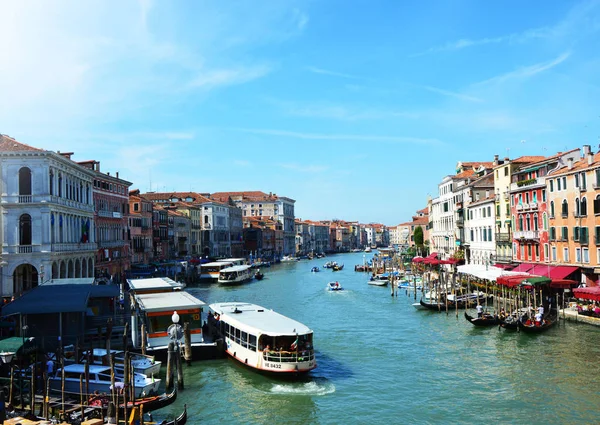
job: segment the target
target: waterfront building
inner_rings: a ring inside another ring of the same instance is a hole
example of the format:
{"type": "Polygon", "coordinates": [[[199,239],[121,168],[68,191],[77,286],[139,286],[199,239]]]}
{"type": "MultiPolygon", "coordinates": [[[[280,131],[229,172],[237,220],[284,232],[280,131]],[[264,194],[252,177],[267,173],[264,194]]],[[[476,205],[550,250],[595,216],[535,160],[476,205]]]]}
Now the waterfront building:
{"type": "Polygon", "coordinates": [[[480,264],[489,266],[493,263],[496,250],[494,228],[496,219],[495,212],[494,178],[492,173],[487,175],[467,185],[468,195],[464,198],[464,213],[457,220],[457,227],[464,228],[463,237],[463,245],[465,249],[465,262],[468,264],[480,264]]]}
{"type": "Polygon", "coordinates": [[[296,238],[296,251],[297,255],[305,255],[309,253],[314,251],[314,240],[313,240],[309,230],[311,223],[308,221],[304,221],[298,218],[295,220],[296,238]]]}
{"type": "Polygon", "coordinates": [[[459,162],[456,167],[456,174],[444,177],[438,187],[438,197],[431,200],[430,213],[431,230],[430,235],[430,250],[438,253],[439,258],[447,259],[455,255],[456,249],[462,249],[462,244],[464,240],[463,227],[458,227],[456,221],[460,219],[464,220],[463,199],[463,188],[472,179],[480,177],[488,172],[494,166],[493,162],[459,162]]]}
{"type": "Polygon", "coordinates": [[[273,219],[260,217],[243,217],[244,226],[243,230],[244,248],[244,255],[263,260],[272,261],[280,257],[283,247],[283,225],[278,221],[273,219]]]}
{"type": "Polygon", "coordinates": [[[564,166],[547,176],[547,185],[549,208],[549,229],[550,259],[551,264],[559,264],[566,267],[550,271],[555,275],[562,272],[562,277],[567,277],[575,279],[591,286],[598,285],[600,257],[600,227],[597,218],[600,214],[600,152],[594,155],[589,145],[583,147],[583,156],[579,158],[568,157],[564,166]]]}
{"type": "Polygon", "coordinates": [[[168,215],[167,211],[162,205],[154,204],[153,209],[153,220],[152,224],[153,230],[153,256],[156,261],[164,261],[169,259],[168,215]]]}
{"type": "Polygon", "coordinates": [[[329,239],[329,226],[321,222],[311,221],[309,227],[309,232],[311,236],[311,240],[314,240],[314,253],[322,253],[326,252],[330,250],[329,239]]]}
{"type": "Polygon", "coordinates": [[[390,237],[390,241],[391,245],[396,246],[400,246],[400,235],[399,233],[400,229],[400,225],[396,225],[398,226],[389,226],[388,228],[390,237]]]}
{"type": "Polygon", "coordinates": [[[184,258],[189,255],[190,251],[191,219],[184,213],[175,208],[173,209],[167,209],[169,226],[168,227],[170,232],[169,237],[169,248],[171,258],[184,258]]]}
{"type": "Polygon", "coordinates": [[[153,245],[153,207],[152,203],[140,195],[140,191],[137,189],[129,192],[129,210],[130,248],[132,264],[146,265],[154,260],[153,253],[154,252],[153,245]]]}
{"type": "Polygon", "coordinates": [[[185,215],[190,220],[189,227],[189,235],[187,235],[189,248],[186,255],[195,256],[201,255],[201,245],[200,241],[201,237],[201,207],[198,205],[190,202],[182,201],[172,203],[169,209],[176,209],[176,211],[185,215]]]}
{"type": "Polygon", "coordinates": [[[544,160],[545,156],[524,156],[511,160],[507,157],[499,161],[497,155],[495,156],[494,177],[495,209],[496,213],[495,234],[496,251],[495,254],[495,263],[503,267],[508,267],[512,264],[513,258],[513,230],[512,223],[510,187],[512,175],[519,169],[531,163],[544,160]]]}
{"type": "Polygon", "coordinates": [[[64,153],[48,151],[23,144],[8,136],[0,135],[0,205],[2,253],[2,270],[1,293],[2,297],[18,296],[51,279],[93,277],[96,250],[94,216],[93,185],[95,173],[71,160],[72,153],[64,153]]]}
{"type": "Polygon", "coordinates": [[[260,191],[243,191],[239,192],[218,192],[210,195],[211,198],[227,203],[229,199],[242,210],[243,217],[266,217],[275,219],[282,223],[283,227],[283,246],[281,255],[295,255],[296,244],[295,221],[294,208],[295,200],[272,193],[267,194],[260,191]]]}
{"type": "Polygon", "coordinates": [[[118,172],[112,177],[109,172],[105,173],[101,172],[99,161],[92,160],[77,163],[94,172],[93,190],[95,237],[98,247],[95,260],[95,276],[106,281],[110,279],[119,284],[124,277],[125,270],[129,270],[131,262],[128,234],[129,188],[132,183],[120,178],[118,172]]]}

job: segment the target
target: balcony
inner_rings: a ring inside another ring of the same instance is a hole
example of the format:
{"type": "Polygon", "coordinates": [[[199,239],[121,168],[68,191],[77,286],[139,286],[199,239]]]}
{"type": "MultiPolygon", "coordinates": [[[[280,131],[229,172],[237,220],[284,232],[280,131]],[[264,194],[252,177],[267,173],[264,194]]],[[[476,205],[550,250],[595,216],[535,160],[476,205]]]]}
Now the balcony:
{"type": "Polygon", "coordinates": [[[98,243],[98,247],[102,249],[109,248],[114,248],[123,247],[128,244],[126,241],[122,240],[118,241],[99,241],[98,243]]]}
{"type": "Polygon", "coordinates": [[[122,216],[120,212],[116,212],[110,211],[101,210],[99,211],[98,212],[98,217],[109,218],[122,218],[122,216]]]}
{"type": "Polygon", "coordinates": [[[592,184],[592,186],[595,190],[599,190],[600,188],[600,182],[596,182],[592,184]]]}
{"type": "Polygon", "coordinates": [[[31,195],[19,195],[18,198],[18,202],[21,203],[32,203],[33,201],[33,196],[31,195]]]}
{"type": "Polygon", "coordinates": [[[55,243],[51,245],[51,250],[54,252],[59,252],[80,251],[93,251],[97,250],[97,244],[89,242],[87,243],[55,243]]]}
{"type": "Polygon", "coordinates": [[[532,185],[537,183],[537,178],[532,178],[534,179],[530,179],[518,181],[516,183],[518,187],[520,187],[532,185]]]}
{"type": "Polygon", "coordinates": [[[514,239],[539,240],[539,231],[516,231],[513,233],[514,239]]]}
{"type": "Polygon", "coordinates": [[[12,245],[5,247],[5,253],[10,254],[24,254],[36,252],[41,252],[41,245],[12,245]]]}
{"type": "Polygon", "coordinates": [[[497,255],[493,258],[495,258],[495,262],[500,263],[508,263],[512,262],[512,255],[497,255]]]}
{"type": "Polygon", "coordinates": [[[519,211],[523,210],[524,208],[524,204],[517,204],[516,206],[516,210],[519,211]]]}
{"type": "Polygon", "coordinates": [[[561,215],[562,218],[568,218],[568,212],[562,212],[561,215]]]}
{"type": "Polygon", "coordinates": [[[456,225],[459,227],[463,227],[464,223],[464,219],[465,218],[460,217],[456,218],[456,225]]]}
{"type": "Polygon", "coordinates": [[[539,209],[538,208],[538,203],[536,202],[532,202],[528,204],[524,204],[524,209],[535,210],[539,209]]]}
{"type": "Polygon", "coordinates": [[[512,241],[511,234],[512,233],[506,232],[496,232],[495,234],[495,238],[496,242],[510,242],[512,241]]]}

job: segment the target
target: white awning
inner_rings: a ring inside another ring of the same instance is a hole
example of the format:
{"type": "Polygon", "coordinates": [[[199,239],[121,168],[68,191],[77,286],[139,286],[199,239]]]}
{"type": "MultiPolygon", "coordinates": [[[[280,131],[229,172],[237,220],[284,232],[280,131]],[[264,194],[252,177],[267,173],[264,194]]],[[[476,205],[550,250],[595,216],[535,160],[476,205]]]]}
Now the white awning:
{"type": "Polygon", "coordinates": [[[474,264],[468,264],[466,265],[458,266],[457,269],[458,273],[467,274],[474,276],[478,278],[487,280],[494,281],[500,276],[521,275],[525,273],[519,272],[515,272],[507,271],[498,267],[474,264]]]}

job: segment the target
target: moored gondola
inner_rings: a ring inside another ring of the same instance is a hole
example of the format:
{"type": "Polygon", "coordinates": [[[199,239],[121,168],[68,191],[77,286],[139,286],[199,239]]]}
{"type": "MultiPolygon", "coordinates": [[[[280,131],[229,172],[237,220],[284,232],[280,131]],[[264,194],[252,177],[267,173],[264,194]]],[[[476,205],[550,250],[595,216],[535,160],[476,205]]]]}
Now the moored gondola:
{"type": "Polygon", "coordinates": [[[439,311],[444,310],[445,312],[445,304],[436,302],[434,303],[424,302],[422,298],[420,301],[421,306],[422,306],[426,309],[434,311],[439,311]]]}
{"type": "Polygon", "coordinates": [[[480,327],[485,327],[494,326],[500,323],[496,317],[489,314],[485,314],[481,317],[471,317],[465,310],[464,315],[467,320],[474,325],[480,327]]]}
{"type": "Polygon", "coordinates": [[[543,319],[542,324],[536,324],[536,322],[532,320],[526,320],[524,323],[522,320],[518,321],[518,327],[520,331],[527,333],[541,333],[552,327],[558,320],[556,315],[549,315],[543,319]]]}
{"type": "Polygon", "coordinates": [[[499,326],[507,330],[517,330],[518,328],[518,320],[513,317],[512,316],[512,320],[509,320],[510,315],[508,318],[498,320],[499,326]]]}

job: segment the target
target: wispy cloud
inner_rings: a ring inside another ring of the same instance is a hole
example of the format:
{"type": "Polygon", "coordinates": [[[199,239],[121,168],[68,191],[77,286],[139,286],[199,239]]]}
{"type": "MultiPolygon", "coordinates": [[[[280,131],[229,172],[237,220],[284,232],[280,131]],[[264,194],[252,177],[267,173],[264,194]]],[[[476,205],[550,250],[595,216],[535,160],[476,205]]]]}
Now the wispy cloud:
{"type": "Polygon", "coordinates": [[[433,47],[423,52],[413,55],[413,57],[420,56],[432,53],[448,51],[457,51],[472,47],[494,44],[506,43],[509,44],[521,44],[540,39],[558,39],[572,34],[576,34],[580,35],[594,33],[600,31],[600,21],[597,16],[598,11],[600,4],[599,0],[588,0],[579,2],[569,10],[565,17],[554,25],[529,29],[521,32],[493,37],[485,37],[477,39],[464,38],[448,42],[442,45],[433,47]]]}
{"type": "Polygon", "coordinates": [[[252,134],[291,138],[307,140],[347,141],[385,142],[392,143],[408,143],[434,145],[441,144],[438,139],[434,139],[400,136],[390,136],[355,134],[331,134],[315,133],[299,132],[271,129],[261,129],[241,128],[235,130],[247,133],[252,134]]]}
{"type": "Polygon", "coordinates": [[[328,70],[312,66],[308,66],[310,67],[306,67],[307,70],[313,73],[343,78],[350,79],[362,79],[362,77],[357,76],[349,74],[333,71],[328,70]]]}
{"type": "Polygon", "coordinates": [[[250,161],[244,160],[235,160],[234,159],[233,164],[242,167],[248,167],[251,165],[250,161]]]}
{"type": "Polygon", "coordinates": [[[235,68],[231,69],[227,69],[209,70],[205,72],[202,72],[190,82],[190,87],[210,89],[220,86],[229,86],[244,83],[266,76],[271,70],[270,66],[260,65],[259,66],[235,68]]]}
{"type": "Polygon", "coordinates": [[[303,30],[308,23],[309,21],[309,17],[306,13],[296,8],[294,9],[293,10],[293,14],[294,20],[296,23],[297,27],[299,30],[303,30]]]}
{"type": "Polygon", "coordinates": [[[441,95],[456,98],[464,101],[481,103],[483,100],[479,98],[471,96],[465,94],[442,89],[430,86],[423,86],[424,89],[441,95]]]}
{"type": "Polygon", "coordinates": [[[474,84],[474,86],[482,85],[497,84],[503,83],[510,80],[527,78],[548,70],[551,69],[567,60],[571,54],[570,52],[565,52],[553,60],[519,68],[513,71],[500,75],[491,78],[474,84]]]}
{"type": "Polygon", "coordinates": [[[296,171],[307,173],[320,173],[328,170],[330,167],[319,165],[302,165],[294,163],[281,163],[277,165],[280,167],[291,170],[296,171]]]}
{"type": "Polygon", "coordinates": [[[404,118],[407,119],[416,119],[420,117],[418,113],[400,110],[368,108],[329,103],[313,103],[299,104],[294,102],[278,101],[272,101],[286,113],[293,116],[330,119],[345,121],[375,120],[404,118]]]}

